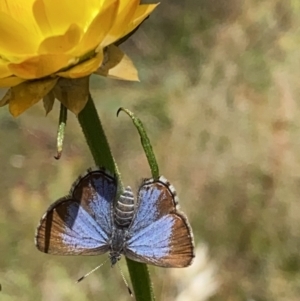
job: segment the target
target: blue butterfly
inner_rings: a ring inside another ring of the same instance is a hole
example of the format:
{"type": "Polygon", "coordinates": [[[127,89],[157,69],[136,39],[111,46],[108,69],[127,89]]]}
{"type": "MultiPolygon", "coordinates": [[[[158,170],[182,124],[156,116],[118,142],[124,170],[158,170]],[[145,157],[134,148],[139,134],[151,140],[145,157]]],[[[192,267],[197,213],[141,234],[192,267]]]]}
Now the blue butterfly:
{"type": "Polygon", "coordinates": [[[190,265],[194,256],[194,247],[192,231],[186,216],[177,210],[178,204],[176,192],[173,186],[162,176],[157,179],[149,179],[144,181],[138,191],[137,204],[134,203],[134,198],[131,188],[127,187],[117,200],[117,179],[102,168],[89,169],[88,171],[76,180],[71,189],[69,195],[60,199],[50,206],[42,218],[36,232],[36,245],[39,250],[46,253],[60,255],[98,255],[108,252],[112,266],[120,259],[122,254],[135,261],[162,267],[185,267],[190,265]]]}

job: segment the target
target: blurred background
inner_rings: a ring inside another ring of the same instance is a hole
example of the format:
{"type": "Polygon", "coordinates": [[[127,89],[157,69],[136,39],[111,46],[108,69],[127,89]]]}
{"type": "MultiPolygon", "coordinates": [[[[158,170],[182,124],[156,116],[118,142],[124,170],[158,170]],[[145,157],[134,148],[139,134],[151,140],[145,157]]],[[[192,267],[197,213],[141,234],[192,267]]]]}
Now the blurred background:
{"type": "MultiPolygon", "coordinates": [[[[97,77],[91,77],[92,93],[125,184],[137,189],[142,178],[149,177],[150,173],[136,130],[125,113],[116,118],[116,111],[121,106],[130,109],[143,121],[153,145],[162,173],[173,183],[179,195],[181,208],[186,212],[194,230],[197,254],[195,264],[185,269],[150,268],[157,300],[198,301],[234,301],[299,300],[300,292],[300,135],[299,106],[300,34],[300,1],[292,0],[196,0],[162,0],[160,5],[152,15],[122,47],[138,67],[141,83],[129,83],[97,77]]],[[[0,281],[2,288],[0,299],[6,301],[52,301],[131,300],[119,271],[107,264],[78,285],[74,282],[104,260],[108,257],[63,257],[46,255],[37,251],[33,241],[36,226],[49,205],[68,192],[73,181],[93,163],[92,159],[75,116],[69,113],[63,155],[59,161],[54,160],[59,105],[45,118],[41,102],[16,119],[10,117],[7,106],[0,109],[0,207],[0,281]]],[[[128,275],[124,259],[121,264],[127,280],[128,275]]]]}

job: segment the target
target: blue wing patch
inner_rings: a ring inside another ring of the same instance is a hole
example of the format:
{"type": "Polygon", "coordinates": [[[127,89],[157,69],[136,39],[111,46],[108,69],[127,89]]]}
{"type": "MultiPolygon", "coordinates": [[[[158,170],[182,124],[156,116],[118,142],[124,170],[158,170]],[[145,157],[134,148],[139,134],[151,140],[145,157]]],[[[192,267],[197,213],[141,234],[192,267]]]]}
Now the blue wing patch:
{"type": "Polygon", "coordinates": [[[42,252],[61,255],[98,255],[107,252],[109,249],[108,241],[109,237],[112,232],[112,207],[116,192],[116,182],[114,178],[110,176],[101,168],[96,170],[90,170],[73,184],[70,195],[55,202],[48,210],[42,219],[37,229],[36,240],[37,248],[42,252]]]}
{"type": "Polygon", "coordinates": [[[194,250],[192,233],[185,215],[177,210],[177,199],[175,190],[163,176],[156,180],[149,180],[144,182],[139,191],[138,196],[138,201],[135,215],[131,224],[128,229],[129,235],[126,246],[123,251],[126,256],[133,260],[163,267],[182,267],[190,265],[194,256],[193,249],[194,250]]]}
{"type": "Polygon", "coordinates": [[[70,194],[73,199],[80,200],[80,205],[95,219],[102,229],[107,235],[111,234],[113,225],[113,202],[116,196],[117,186],[116,179],[108,174],[108,172],[103,169],[96,169],[89,169],[86,174],[80,177],[73,185],[71,189],[70,194]]]}

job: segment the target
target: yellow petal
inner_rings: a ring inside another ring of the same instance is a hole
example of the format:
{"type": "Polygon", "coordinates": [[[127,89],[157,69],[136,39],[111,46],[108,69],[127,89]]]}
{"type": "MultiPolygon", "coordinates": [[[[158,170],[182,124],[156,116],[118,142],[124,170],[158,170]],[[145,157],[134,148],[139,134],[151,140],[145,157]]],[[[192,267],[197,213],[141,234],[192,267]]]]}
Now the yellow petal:
{"type": "Polygon", "coordinates": [[[34,18],[36,21],[42,34],[44,37],[49,36],[53,33],[52,32],[51,26],[48,19],[44,2],[44,0],[35,0],[33,5],[32,7],[32,11],[34,18]]]}
{"type": "Polygon", "coordinates": [[[138,74],[136,69],[134,65],[128,56],[121,51],[117,46],[112,45],[107,48],[105,54],[105,59],[103,63],[99,69],[95,72],[96,74],[111,78],[132,81],[139,81],[138,74]]]}
{"type": "Polygon", "coordinates": [[[40,44],[39,48],[38,53],[42,54],[43,53],[49,53],[56,54],[68,52],[68,51],[76,46],[79,42],[81,38],[82,32],[80,28],[75,24],[71,24],[65,34],[56,36],[52,36],[47,38],[40,44]]]}
{"type": "Polygon", "coordinates": [[[1,12],[11,17],[20,24],[24,25],[26,29],[28,34],[30,34],[30,36],[25,36],[22,38],[36,40],[36,37],[40,36],[40,30],[35,20],[32,16],[32,7],[34,4],[35,0],[1,0],[0,3],[0,12],[1,12]]]}
{"type": "Polygon", "coordinates": [[[115,21],[114,25],[109,32],[102,43],[100,45],[104,47],[107,46],[111,44],[122,37],[124,32],[126,28],[123,24],[129,24],[134,15],[137,8],[139,4],[139,0],[134,0],[130,1],[120,1],[120,5],[118,11],[118,16],[115,21]]]}
{"type": "Polygon", "coordinates": [[[18,1],[12,0],[1,0],[0,3],[0,12],[7,14],[5,15],[9,15],[21,24],[26,24],[26,26],[28,26],[32,25],[31,20],[32,22],[32,7],[35,0],[16,0],[18,1]]]}
{"type": "Polygon", "coordinates": [[[21,55],[23,56],[30,53],[34,53],[37,47],[37,43],[39,40],[33,32],[29,32],[27,28],[22,24],[13,19],[11,16],[5,14],[0,11],[0,51],[1,55],[9,59],[13,60],[15,55],[21,55]]]}
{"type": "MultiPolygon", "coordinates": [[[[116,18],[117,12],[118,12],[119,2],[118,0],[112,0],[108,5],[99,12],[92,22],[88,28],[86,33],[84,35],[82,40],[76,49],[76,52],[71,52],[77,55],[82,55],[97,47],[108,33],[112,26],[116,18]]],[[[100,49],[95,51],[101,51],[100,49]]]]}
{"type": "Polygon", "coordinates": [[[85,106],[87,102],[89,93],[89,77],[82,77],[84,78],[72,79],[61,78],[58,83],[53,90],[54,95],[58,100],[62,102],[62,104],[75,114],[78,115],[85,106]]]}
{"type": "Polygon", "coordinates": [[[97,70],[101,64],[103,60],[103,52],[99,52],[96,56],[92,58],[65,71],[56,73],[58,76],[66,78],[75,78],[84,77],[89,75],[97,70]]]}
{"type": "Polygon", "coordinates": [[[18,77],[13,76],[9,76],[11,77],[8,77],[0,79],[0,86],[1,88],[6,87],[12,87],[18,85],[23,82],[27,80],[23,79],[22,79],[18,77]]]}
{"type": "Polygon", "coordinates": [[[81,29],[85,30],[92,21],[95,16],[99,11],[104,0],[83,0],[74,2],[74,0],[36,0],[33,9],[33,13],[42,31],[45,36],[50,35],[59,35],[64,33],[68,29],[69,25],[75,22],[81,29]]]}
{"type": "Polygon", "coordinates": [[[20,88],[28,80],[44,79],[51,75],[67,78],[76,78],[89,76],[93,72],[109,77],[128,80],[138,80],[137,72],[130,59],[117,48],[108,48],[107,53],[107,61],[103,64],[103,49],[118,40],[130,33],[149,15],[158,4],[140,5],[140,0],[83,0],[79,1],[69,0],[0,0],[0,86],[20,88]]]}
{"type": "Polygon", "coordinates": [[[57,81],[57,78],[52,78],[48,79],[44,79],[42,80],[29,82],[29,81],[22,83],[21,84],[11,88],[11,94],[9,100],[9,109],[11,114],[15,117],[19,116],[19,115],[32,106],[44,97],[55,85],[57,81]]]}
{"type": "Polygon", "coordinates": [[[135,13],[134,17],[132,21],[126,28],[122,36],[124,36],[134,30],[145,18],[149,16],[154,9],[160,4],[158,2],[157,4],[143,5],[139,5],[135,13]]]}
{"type": "Polygon", "coordinates": [[[0,79],[3,78],[8,77],[12,75],[8,68],[8,62],[3,60],[0,57],[0,79]]]}
{"type": "Polygon", "coordinates": [[[72,61],[72,56],[65,54],[44,54],[38,56],[32,57],[18,64],[16,63],[14,64],[12,63],[8,65],[9,70],[15,75],[22,78],[27,79],[33,79],[45,77],[56,72],[61,69],[70,65],[72,61]]]}

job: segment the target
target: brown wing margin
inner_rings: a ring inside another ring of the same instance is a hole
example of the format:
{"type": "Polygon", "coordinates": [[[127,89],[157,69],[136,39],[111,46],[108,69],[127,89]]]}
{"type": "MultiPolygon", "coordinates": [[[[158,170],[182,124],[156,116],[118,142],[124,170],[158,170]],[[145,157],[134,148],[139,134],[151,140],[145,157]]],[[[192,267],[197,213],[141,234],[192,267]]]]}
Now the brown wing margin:
{"type": "Polygon", "coordinates": [[[188,266],[192,263],[194,256],[194,243],[192,230],[185,214],[178,210],[178,198],[174,187],[162,176],[157,180],[151,179],[144,181],[140,189],[138,203],[135,217],[132,226],[133,235],[128,242],[128,247],[124,252],[126,256],[134,260],[163,267],[184,267],[188,266]]]}
{"type": "MultiPolygon", "coordinates": [[[[78,233],[72,233],[71,229],[65,222],[65,217],[67,213],[67,209],[70,205],[70,204],[79,206],[78,202],[67,197],[60,199],[50,206],[50,207],[42,218],[39,225],[36,230],[35,243],[38,249],[42,252],[55,255],[99,255],[104,253],[108,251],[108,246],[104,245],[100,247],[95,246],[95,248],[84,248],[84,243],[82,246],[75,244],[69,244],[64,242],[63,237],[66,231],[66,229],[69,230],[69,237],[76,237],[78,233]]],[[[81,241],[87,240],[90,238],[83,237],[81,241]]]]}

